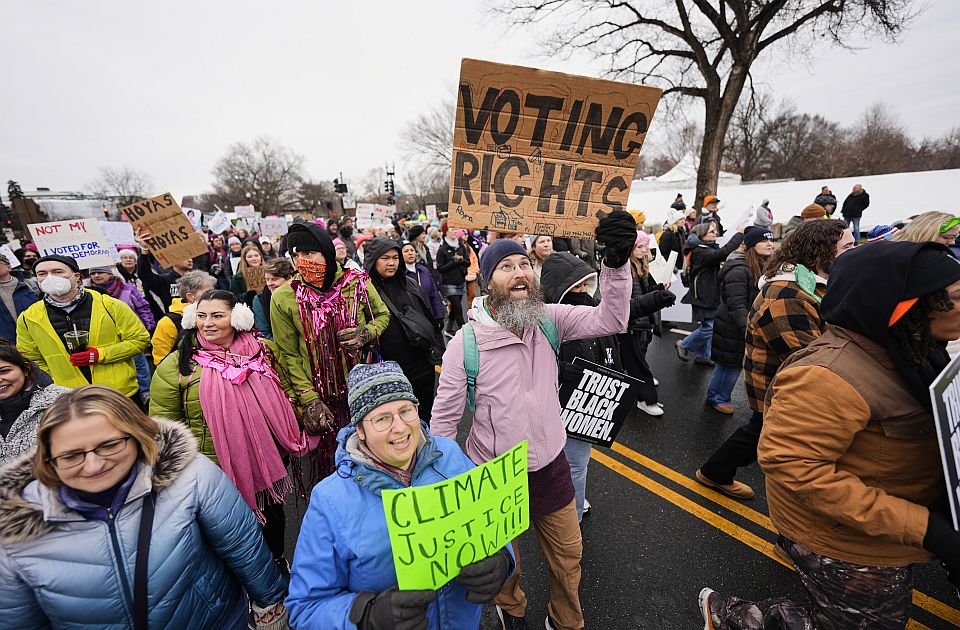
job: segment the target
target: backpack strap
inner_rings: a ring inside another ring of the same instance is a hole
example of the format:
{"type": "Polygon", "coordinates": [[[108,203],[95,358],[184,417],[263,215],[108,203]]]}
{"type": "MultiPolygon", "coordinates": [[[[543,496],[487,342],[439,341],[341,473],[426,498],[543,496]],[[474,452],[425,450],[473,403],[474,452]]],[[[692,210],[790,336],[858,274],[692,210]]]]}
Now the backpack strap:
{"type": "Polygon", "coordinates": [[[182,324],[183,314],[170,312],[166,315],[174,324],[179,335],[182,330],[182,324]]]}
{"type": "Polygon", "coordinates": [[[479,369],[479,365],[480,355],[475,332],[472,325],[468,323],[462,326],[464,351],[464,366],[466,374],[467,386],[467,402],[469,411],[474,413],[476,406],[475,394],[476,380],[479,369]]]}
{"type": "Polygon", "coordinates": [[[555,353],[559,354],[560,338],[558,330],[554,321],[549,316],[543,315],[539,322],[539,327],[548,340],[555,353]]]}

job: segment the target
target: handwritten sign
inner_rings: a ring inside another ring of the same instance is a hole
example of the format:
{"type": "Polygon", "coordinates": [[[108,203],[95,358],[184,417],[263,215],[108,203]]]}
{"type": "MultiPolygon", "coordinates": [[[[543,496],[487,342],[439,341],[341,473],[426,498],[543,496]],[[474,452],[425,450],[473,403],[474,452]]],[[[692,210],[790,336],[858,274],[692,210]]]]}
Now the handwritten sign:
{"type": "Polygon", "coordinates": [[[14,253],[13,249],[7,244],[2,244],[4,245],[0,245],[0,255],[6,257],[12,269],[13,268],[19,267],[21,263],[14,253]]]}
{"type": "Polygon", "coordinates": [[[377,204],[365,203],[358,203],[356,210],[355,225],[357,229],[389,229],[392,225],[392,221],[394,214],[394,207],[377,204]]]}
{"type": "Polygon", "coordinates": [[[268,218],[260,220],[260,235],[268,237],[278,237],[287,234],[288,230],[288,220],[281,218],[268,218]]]}
{"type": "Polygon", "coordinates": [[[938,436],[944,474],[954,529],[960,532],[960,377],[960,358],[954,358],[929,387],[938,436]]]}
{"type": "Polygon", "coordinates": [[[146,228],[150,235],[145,241],[148,248],[164,269],[186,260],[207,253],[207,246],[202,235],[195,230],[171,194],[166,193],[156,197],[137,202],[119,209],[123,216],[136,228],[146,228]]]}
{"type": "Polygon", "coordinates": [[[221,211],[218,211],[207,223],[209,229],[212,233],[221,234],[229,229],[232,225],[228,217],[221,211]]]}
{"type": "Polygon", "coordinates": [[[234,206],[234,212],[237,218],[255,218],[255,209],[253,205],[246,205],[244,206],[234,206]]]}
{"type": "Polygon", "coordinates": [[[28,225],[28,230],[41,256],[56,254],[74,258],[82,270],[98,266],[111,266],[115,263],[111,253],[113,245],[107,242],[100,228],[98,221],[94,219],[78,219],[65,221],[34,224],[28,225]]]}
{"type": "Polygon", "coordinates": [[[464,566],[493,555],[529,527],[529,489],[527,471],[527,443],[525,440],[509,451],[466,473],[436,484],[381,492],[389,532],[398,584],[401,590],[437,589],[456,577],[464,566]]]}
{"type": "Polygon", "coordinates": [[[266,286],[263,266],[259,267],[248,267],[243,271],[243,275],[246,285],[248,291],[253,291],[259,294],[266,286]]]}
{"type": "Polygon", "coordinates": [[[462,60],[452,160],[449,226],[592,239],[599,218],[611,211],[625,209],[633,173],[640,150],[662,92],[656,88],[481,61],[466,59],[462,60]]]}
{"type": "Polygon", "coordinates": [[[124,245],[131,246],[135,245],[134,231],[130,223],[119,221],[111,221],[99,220],[98,222],[106,241],[116,246],[120,246],[124,245]]]}
{"type": "Polygon", "coordinates": [[[562,408],[561,417],[566,427],[567,435],[580,440],[607,447],[613,443],[628,414],[634,408],[642,381],[614,370],[576,357],[572,365],[584,368],[575,380],[565,380],[561,385],[559,396],[562,408]]]}

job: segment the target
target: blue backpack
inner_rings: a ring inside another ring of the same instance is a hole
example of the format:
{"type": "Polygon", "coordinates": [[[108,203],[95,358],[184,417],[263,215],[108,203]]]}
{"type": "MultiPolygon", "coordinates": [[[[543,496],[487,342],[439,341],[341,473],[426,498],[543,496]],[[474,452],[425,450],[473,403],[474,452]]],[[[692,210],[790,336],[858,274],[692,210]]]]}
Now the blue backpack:
{"type": "MultiPolygon", "coordinates": [[[[476,409],[475,393],[476,379],[479,371],[480,353],[477,343],[475,331],[470,323],[463,325],[464,361],[467,383],[467,392],[468,408],[472,414],[476,409]]],[[[555,353],[559,354],[560,339],[558,330],[554,321],[545,314],[539,321],[539,328],[547,338],[555,353]]]]}

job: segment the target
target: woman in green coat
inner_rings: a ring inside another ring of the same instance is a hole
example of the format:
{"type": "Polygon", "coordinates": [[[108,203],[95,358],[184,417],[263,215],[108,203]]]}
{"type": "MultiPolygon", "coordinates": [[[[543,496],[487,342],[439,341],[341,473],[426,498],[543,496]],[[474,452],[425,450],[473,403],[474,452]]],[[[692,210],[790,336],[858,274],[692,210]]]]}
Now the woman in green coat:
{"type": "Polygon", "coordinates": [[[294,411],[297,402],[291,388],[289,378],[272,343],[253,334],[253,313],[229,291],[210,290],[184,311],[182,325],[184,330],[174,351],[158,365],[151,388],[150,414],[186,422],[197,437],[202,452],[220,465],[258,517],[268,545],[280,565],[285,568],[283,560],[285,521],[283,507],[284,498],[294,487],[286,466],[288,456],[303,457],[315,451],[320,439],[304,432],[294,411]]]}

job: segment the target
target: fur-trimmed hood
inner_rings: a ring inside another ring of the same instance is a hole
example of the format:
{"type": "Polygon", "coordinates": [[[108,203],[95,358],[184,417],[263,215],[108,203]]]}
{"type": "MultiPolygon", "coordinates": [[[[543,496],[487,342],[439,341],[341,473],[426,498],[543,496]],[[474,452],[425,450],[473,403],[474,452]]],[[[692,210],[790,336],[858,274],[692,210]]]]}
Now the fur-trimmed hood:
{"type": "MultiPolygon", "coordinates": [[[[46,534],[55,526],[50,518],[52,512],[57,513],[54,521],[83,519],[79,515],[62,504],[55,490],[43,486],[33,477],[32,464],[35,451],[31,451],[0,469],[0,543],[17,543],[33,540],[46,534]],[[60,518],[68,513],[78,518],[60,518]]],[[[155,418],[161,428],[157,436],[159,448],[158,458],[154,466],[142,466],[128,497],[128,502],[153,490],[159,492],[173,483],[183,469],[193,461],[197,454],[197,442],[189,429],[181,423],[161,418],[155,418]]]]}

